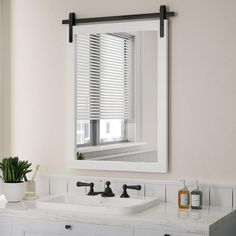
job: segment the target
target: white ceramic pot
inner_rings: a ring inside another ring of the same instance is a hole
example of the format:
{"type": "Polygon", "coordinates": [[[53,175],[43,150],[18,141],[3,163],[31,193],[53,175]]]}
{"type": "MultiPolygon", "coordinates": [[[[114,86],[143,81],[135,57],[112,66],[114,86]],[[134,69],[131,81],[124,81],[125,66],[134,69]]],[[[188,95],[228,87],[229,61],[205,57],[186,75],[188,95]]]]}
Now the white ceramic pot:
{"type": "Polygon", "coordinates": [[[22,183],[4,183],[4,191],[5,197],[8,202],[21,202],[24,197],[24,182],[20,182],[22,183]]]}

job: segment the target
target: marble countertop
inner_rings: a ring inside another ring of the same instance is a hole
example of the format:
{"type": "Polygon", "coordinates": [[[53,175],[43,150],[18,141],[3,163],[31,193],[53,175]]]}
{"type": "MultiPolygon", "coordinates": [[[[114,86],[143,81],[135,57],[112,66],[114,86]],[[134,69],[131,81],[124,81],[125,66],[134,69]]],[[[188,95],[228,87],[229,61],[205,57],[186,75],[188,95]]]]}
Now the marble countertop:
{"type": "Polygon", "coordinates": [[[35,201],[24,201],[20,203],[7,203],[4,196],[0,196],[0,216],[19,217],[44,220],[57,220],[66,221],[72,223],[86,223],[135,228],[158,230],[166,230],[190,233],[196,233],[208,235],[210,231],[214,231],[229,217],[236,217],[236,211],[230,207],[216,207],[218,206],[205,207],[201,210],[180,210],[175,204],[171,203],[160,202],[154,207],[143,212],[131,215],[114,216],[102,214],[89,214],[65,211],[38,209],[35,205],[35,201]]]}

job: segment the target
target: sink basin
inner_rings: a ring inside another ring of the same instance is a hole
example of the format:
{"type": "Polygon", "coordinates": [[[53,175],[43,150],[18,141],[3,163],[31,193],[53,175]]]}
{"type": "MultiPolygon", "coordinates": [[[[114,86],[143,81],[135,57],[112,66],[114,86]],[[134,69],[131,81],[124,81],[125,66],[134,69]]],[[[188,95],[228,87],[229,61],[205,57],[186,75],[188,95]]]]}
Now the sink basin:
{"type": "Polygon", "coordinates": [[[100,196],[92,196],[73,194],[64,194],[60,195],[56,195],[40,199],[36,201],[36,208],[49,209],[62,210],[71,211],[91,213],[95,213],[117,215],[121,215],[132,214],[140,212],[148,209],[154,206],[159,202],[158,198],[121,198],[115,197],[105,198],[100,196]]]}

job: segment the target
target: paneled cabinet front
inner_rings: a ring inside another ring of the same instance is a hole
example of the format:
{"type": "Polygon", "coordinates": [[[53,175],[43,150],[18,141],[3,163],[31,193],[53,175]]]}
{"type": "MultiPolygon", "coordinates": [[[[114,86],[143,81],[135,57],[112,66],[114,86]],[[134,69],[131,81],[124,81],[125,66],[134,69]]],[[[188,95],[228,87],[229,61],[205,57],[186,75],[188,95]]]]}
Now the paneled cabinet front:
{"type": "Polygon", "coordinates": [[[122,236],[133,236],[133,229],[129,228],[116,227],[110,226],[91,224],[76,223],[76,224],[70,222],[58,221],[35,220],[27,219],[12,219],[12,236],[122,236]]]}
{"type": "Polygon", "coordinates": [[[6,217],[0,217],[0,236],[11,236],[11,222],[10,218],[6,217]]]}
{"type": "Polygon", "coordinates": [[[197,234],[187,233],[173,232],[163,231],[150,230],[142,229],[135,229],[134,232],[134,236],[205,236],[202,234],[197,234]]]}

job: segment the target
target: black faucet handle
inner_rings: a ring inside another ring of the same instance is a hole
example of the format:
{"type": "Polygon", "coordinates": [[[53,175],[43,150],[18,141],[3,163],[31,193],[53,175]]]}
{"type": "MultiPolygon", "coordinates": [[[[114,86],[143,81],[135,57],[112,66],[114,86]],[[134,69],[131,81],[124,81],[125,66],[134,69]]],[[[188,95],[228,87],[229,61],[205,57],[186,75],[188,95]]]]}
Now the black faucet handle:
{"type": "Polygon", "coordinates": [[[76,184],[77,187],[83,187],[90,186],[91,188],[92,184],[94,187],[94,184],[92,183],[87,183],[78,181],[76,184]]]}
{"type": "Polygon", "coordinates": [[[131,189],[138,190],[138,191],[142,189],[141,185],[128,185],[124,184],[123,187],[123,192],[121,196],[119,197],[124,198],[129,198],[130,197],[127,192],[127,189],[131,189]]]}
{"type": "Polygon", "coordinates": [[[78,181],[77,184],[76,182],[77,187],[85,187],[89,186],[90,188],[90,189],[87,195],[94,195],[94,183],[90,182],[92,183],[86,183],[78,181]]]}
{"type": "Polygon", "coordinates": [[[110,181],[106,181],[106,183],[105,183],[107,187],[110,187],[111,183],[110,181]]]}
{"type": "MultiPolygon", "coordinates": [[[[128,185],[130,186],[126,185],[126,187],[127,189],[131,189],[138,190],[138,191],[142,189],[141,185],[128,185]]],[[[124,187],[124,186],[123,185],[123,187],[124,187]]]]}

